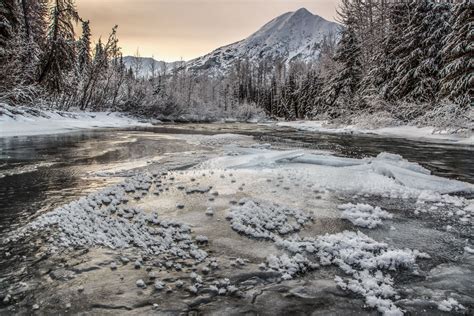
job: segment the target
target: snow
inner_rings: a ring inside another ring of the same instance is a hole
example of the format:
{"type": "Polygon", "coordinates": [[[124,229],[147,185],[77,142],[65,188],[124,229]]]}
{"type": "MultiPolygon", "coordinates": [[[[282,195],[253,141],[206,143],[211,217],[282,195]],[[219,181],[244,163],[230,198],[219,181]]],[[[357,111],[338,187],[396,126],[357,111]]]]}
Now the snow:
{"type": "Polygon", "coordinates": [[[255,238],[259,238],[275,240],[279,236],[299,231],[305,223],[311,220],[311,216],[300,210],[283,207],[274,204],[270,204],[263,202],[248,201],[241,205],[232,207],[227,217],[230,222],[232,229],[238,232],[255,238]]]}
{"type": "Polygon", "coordinates": [[[152,126],[148,123],[140,122],[136,119],[127,116],[126,114],[114,112],[72,112],[31,109],[23,107],[12,107],[5,104],[0,104],[0,137],[25,136],[51,134],[64,133],[82,129],[103,128],[119,128],[139,126],[152,126]]]}
{"type": "Polygon", "coordinates": [[[393,216],[379,207],[374,207],[370,205],[366,204],[359,204],[355,205],[351,203],[340,205],[339,204],[338,209],[343,210],[342,214],[342,218],[347,219],[356,226],[363,227],[371,229],[376,227],[382,224],[382,219],[391,219],[393,216]]]}
{"type": "Polygon", "coordinates": [[[449,298],[445,300],[444,300],[439,303],[438,304],[438,309],[442,311],[449,312],[453,311],[453,309],[457,311],[457,310],[461,310],[466,308],[462,305],[458,303],[458,301],[453,298],[449,298]]]}
{"type": "Polygon", "coordinates": [[[402,126],[388,127],[369,129],[357,127],[356,125],[351,125],[339,127],[332,126],[326,121],[295,121],[291,122],[278,122],[276,126],[289,127],[301,130],[315,132],[335,134],[372,134],[389,137],[410,139],[424,141],[437,142],[441,141],[465,145],[474,145],[474,133],[471,132],[468,136],[464,136],[440,132],[433,127],[402,126]]]}

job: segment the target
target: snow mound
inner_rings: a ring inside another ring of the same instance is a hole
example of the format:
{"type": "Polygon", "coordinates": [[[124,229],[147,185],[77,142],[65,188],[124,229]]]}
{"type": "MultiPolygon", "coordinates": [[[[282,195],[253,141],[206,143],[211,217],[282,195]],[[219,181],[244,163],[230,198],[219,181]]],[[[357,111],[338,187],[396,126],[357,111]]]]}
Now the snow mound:
{"type": "Polygon", "coordinates": [[[251,237],[274,240],[279,236],[285,235],[299,231],[305,223],[311,220],[311,216],[298,209],[294,209],[264,202],[247,201],[243,201],[245,204],[232,207],[227,217],[230,222],[232,229],[238,232],[251,237]]]}
{"type": "Polygon", "coordinates": [[[356,226],[372,229],[382,224],[382,219],[391,219],[393,216],[389,213],[383,210],[379,207],[374,207],[370,205],[366,204],[359,204],[355,205],[351,203],[343,204],[338,206],[339,209],[344,211],[342,213],[342,218],[348,220],[356,226]]]}

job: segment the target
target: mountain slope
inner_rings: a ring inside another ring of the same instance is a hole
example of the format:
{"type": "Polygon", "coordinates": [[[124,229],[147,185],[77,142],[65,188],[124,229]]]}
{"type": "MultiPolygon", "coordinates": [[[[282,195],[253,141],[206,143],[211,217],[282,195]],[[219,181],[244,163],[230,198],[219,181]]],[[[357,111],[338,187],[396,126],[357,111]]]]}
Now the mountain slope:
{"type": "Polygon", "coordinates": [[[153,71],[153,67],[156,74],[170,73],[176,66],[180,65],[181,62],[169,62],[159,61],[152,58],[147,57],[143,57],[125,56],[123,59],[124,64],[127,69],[131,68],[135,72],[138,77],[146,77],[151,76],[153,71]]]}
{"type": "Polygon", "coordinates": [[[336,23],[328,21],[319,16],[314,15],[307,10],[303,8],[297,11],[286,13],[274,19],[265,25],[259,30],[246,39],[227,46],[221,47],[206,55],[187,62],[186,65],[189,70],[196,71],[225,72],[237,59],[247,59],[251,61],[257,61],[264,58],[273,60],[278,59],[288,62],[295,60],[308,61],[317,59],[319,55],[319,45],[322,41],[325,35],[333,34],[335,35],[339,32],[340,25],[336,23]]]}

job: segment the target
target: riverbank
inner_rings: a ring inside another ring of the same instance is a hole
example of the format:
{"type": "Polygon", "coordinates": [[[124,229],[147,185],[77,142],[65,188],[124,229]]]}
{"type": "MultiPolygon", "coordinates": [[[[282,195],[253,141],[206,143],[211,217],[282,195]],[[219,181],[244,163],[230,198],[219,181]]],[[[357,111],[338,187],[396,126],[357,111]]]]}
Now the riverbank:
{"type": "Polygon", "coordinates": [[[151,121],[140,120],[124,113],[116,112],[86,112],[58,111],[39,109],[35,109],[27,107],[14,107],[4,104],[0,104],[0,137],[25,136],[65,133],[82,129],[103,128],[119,128],[139,126],[151,126],[151,121]]]}
{"type": "MultiPolygon", "coordinates": [[[[116,112],[90,112],[49,110],[26,107],[14,107],[4,104],[0,104],[0,137],[28,136],[64,133],[85,129],[106,128],[148,127],[160,122],[187,124],[194,123],[237,123],[238,119],[225,119],[215,120],[202,117],[192,116],[168,117],[157,120],[146,118],[139,118],[126,113],[116,112]]],[[[326,121],[293,121],[277,122],[265,121],[261,117],[243,121],[253,124],[261,124],[269,126],[288,127],[304,131],[327,134],[345,134],[374,135],[392,138],[399,138],[429,142],[444,142],[462,145],[474,145],[474,128],[460,133],[452,133],[446,130],[441,130],[431,126],[420,127],[407,125],[369,128],[357,124],[347,125],[326,121]]]]}
{"type": "Polygon", "coordinates": [[[463,145],[474,145],[474,134],[472,131],[459,134],[448,133],[448,131],[438,130],[434,127],[430,126],[421,127],[404,125],[405,126],[381,127],[372,129],[359,127],[358,125],[336,125],[326,121],[294,121],[290,122],[280,122],[276,124],[277,126],[294,128],[300,130],[318,133],[341,134],[369,134],[383,136],[393,138],[400,138],[423,141],[434,142],[448,142],[463,145]]]}

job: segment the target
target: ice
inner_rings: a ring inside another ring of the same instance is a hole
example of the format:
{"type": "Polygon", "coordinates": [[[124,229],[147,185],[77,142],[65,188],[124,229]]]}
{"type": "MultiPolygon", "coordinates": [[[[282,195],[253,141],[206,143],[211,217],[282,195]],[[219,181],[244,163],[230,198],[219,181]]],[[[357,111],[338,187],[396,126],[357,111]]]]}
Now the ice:
{"type": "Polygon", "coordinates": [[[391,219],[393,216],[379,207],[374,207],[370,205],[366,204],[359,204],[355,205],[351,203],[340,205],[339,204],[338,209],[343,210],[342,214],[342,218],[351,221],[354,225],[371,229],[376,227],[382,224],[382,219],[391,219]]]}
{"type": "Polygon", "coordinates": [[[199,167],[203,169],[246,169],[259,171],[274,170],[279,170],[287,176],[299,176],[299,185],[307,184],[340,192],[376,195],[384,195],[389,197],[410,198],[417,198],[421,195],[440,199],[441,195],[461,192],[470,193],[474,192],[474,185],[460,181],[443,178],[431,175],[429,171],[418,164],[409,162],[398,155],[382,153],[376,157],[360,159],[343,158],[324,155],[317,155],[303,150],[293,151],[278,151],[253,149],[249,152],[246,148],[239,156],[227,156],[215,158],[203,163],[199,167]]]}
{"type": "Polygon", "coordinates": [[[442,311],[449,312],[450,312],[454,310],[461,310],[465,309],[465,307],[459,303],[458,302],[458,301],[453,298],[449,298],[445,300],[444,300],[439,303],[438,304],[438,309],[442,311]]]}

